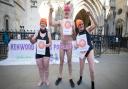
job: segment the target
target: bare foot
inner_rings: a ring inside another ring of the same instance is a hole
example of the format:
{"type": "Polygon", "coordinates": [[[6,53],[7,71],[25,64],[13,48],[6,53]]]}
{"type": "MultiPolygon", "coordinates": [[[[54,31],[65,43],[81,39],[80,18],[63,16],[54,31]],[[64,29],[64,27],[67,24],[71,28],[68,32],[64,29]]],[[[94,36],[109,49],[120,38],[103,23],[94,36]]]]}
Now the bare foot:
{"type": "Polygon", "coordinates": [[[48,87],[50,83],[49,82],[49,81],[47,81],[45,82],[48,87]]]}
{"type": "Polygon", "coordinates": [[[41,81],[36,85],[39,86],[43,85],[43,82],[41,81]]]}

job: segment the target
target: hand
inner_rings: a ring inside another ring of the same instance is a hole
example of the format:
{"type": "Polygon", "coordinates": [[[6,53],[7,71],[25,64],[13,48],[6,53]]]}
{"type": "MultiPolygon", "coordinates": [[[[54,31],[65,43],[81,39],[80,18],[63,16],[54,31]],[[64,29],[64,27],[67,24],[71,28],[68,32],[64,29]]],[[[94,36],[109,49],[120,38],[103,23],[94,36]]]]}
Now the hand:
{"type": "Polygon", "coordinates": [[[52,13],[54,11],[53,8],[50,8],[50,13],[52,13]]]}
{"type": "Polygon", "coordinates": [[[33,34],[29,34],[28,37],[28,39],[32,39],[32,38],[34,35],[33,34]]]}
{"type": "Polygon", "coordinates": [[[47,44],[44,46],[49,47],[50,47],[50,44],[47,44]]]}
{"type": "Polygon", "coordinates": [[[35,36],[33,34],[29,34],[31,35],[28,35],[28,38],[32,44],[36,43],[37,40],[32,38],[35,36]]]}
{"type": "Polygon", "coordinates": [[[49,5],[50,9],[50,13],[51,13],[55,10],[52,8],[52,5],[49,5]]]}
{"type": "Polygon", "coordinates": [[[80,46],[76,43],[74,46],[76,49],[80,46]]]}

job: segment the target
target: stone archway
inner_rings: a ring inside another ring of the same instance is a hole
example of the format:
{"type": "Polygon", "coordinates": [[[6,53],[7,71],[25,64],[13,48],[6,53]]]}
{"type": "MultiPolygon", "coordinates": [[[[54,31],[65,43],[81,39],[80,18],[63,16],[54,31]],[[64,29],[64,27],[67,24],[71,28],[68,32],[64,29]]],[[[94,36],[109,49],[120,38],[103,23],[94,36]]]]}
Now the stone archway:
{"type": "Polygon", "coordinates": [[[74,21],[79,12],[83,9],[86,11],[88,11],[92,14],[96,21],[97,22],[99,23],[97,24],[101,26],[103,24],[103,20],[102,13],[103,15],[102,10],[103,10],[102,5],[99,0],[98,0],[95,2],[91,0],[74,0],[72,1],[73,5],[73,9],[74,9],[73,15],[73,19],[74,21]]]}
{"type": "MultiPolygon", "coordinates": [[[[85,21],[85,23],[84,21],[85,27],[89,25],[90,21],[88,15],[87,17],[86,12],[88,12],[89,11],[92,15],[97,23],[99,27],[103,27],[104,25],[103,9],[102,4],[100,2],[100,0],[98,0],[95,2],[92,0],[74,0],[72,1],[73,5],[73,10],[74,8],[73,12],[73,16],[72,16],[74,21],[79,17],[85,21]]],[[[93,34],[97,34],[95,33],[98,31],[94,30],[93,34]]],[[[97,28],[98,30],[98,27],[97,28]]]]}

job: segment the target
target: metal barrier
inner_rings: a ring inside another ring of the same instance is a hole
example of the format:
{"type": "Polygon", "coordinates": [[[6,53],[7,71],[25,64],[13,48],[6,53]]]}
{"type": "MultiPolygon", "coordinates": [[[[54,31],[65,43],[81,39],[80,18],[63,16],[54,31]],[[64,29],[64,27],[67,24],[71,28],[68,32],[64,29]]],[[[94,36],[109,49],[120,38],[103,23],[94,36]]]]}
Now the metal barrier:
{"type": "Polygon", "coordinates": [[[0,61],[2,59],[6,59],[7,58],[8,46],[4,44],[1,42],[0,45],[0,61]]]}
{"type": "MultiPolygon", "coordinates": [[[[4,42],[3,37],[3,33],[5,32],[0,32],[0,60],[5,59],[7,58],[8,54],[8,44],[4,42]]],[[[30,34],[34,34],[34,32],[7,32],[9,36],[10,39],[17,39],[21,40],[24,39],[28,39],[28,35],[30,34]]]]}
{"type": "MultiPolygon", "coordinates": [[[[128,37],[124,38],[117,36],[113,36],[97,35],[92,35],[92,41],[94,48],[94,53],[96,57],[101,57],[99,56],[103,53],[115,54],[119,54],[120,52],[120,48],[122,47],[128,49],[128,37]]],[[[28,39],[28,35],[30,34],[34,34],[34,32],[26,32],[20,31],[22,32],[8,32],[8,33],[10,37],[10,39],[22,39],[20,40],[24,39],[28,39]]],[[[5,44],[4,43],[2,39],[3,32],[0,32],[0,59],[3,58],[7,58],[8,46],[5,44]]]]}
{"type": "Polygon", "coordinates": [[[120,52],[120,48],[122,47],[121,44],[123,43],[120,43],[124,41],[120,38],[122,37],[115,36],[111,36],[97,35],[92,35],[92,39],[94,48],[94,52],[96,57],[101,57],[99,56],[103,53],[108,54],[119,54],[120,52]]]}

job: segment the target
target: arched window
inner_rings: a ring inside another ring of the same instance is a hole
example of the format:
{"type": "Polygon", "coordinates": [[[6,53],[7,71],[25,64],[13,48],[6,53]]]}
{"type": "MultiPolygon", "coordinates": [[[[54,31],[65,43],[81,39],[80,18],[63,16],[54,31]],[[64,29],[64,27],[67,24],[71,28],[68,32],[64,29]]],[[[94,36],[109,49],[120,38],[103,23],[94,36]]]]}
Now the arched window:
{"type": "Polygon", "coordinates": [[[123,25],[124,21],[122,19],[118,19],[116,25],[116,35],[118,36],[122,36],[123,29],[123,25]]]}
{"type": "Polygon", "coordinates": [[[9,17],[10,16],[6,15],[4,17],[4,25],[5,31],[8,31],[9,29],[9,17]]]}

